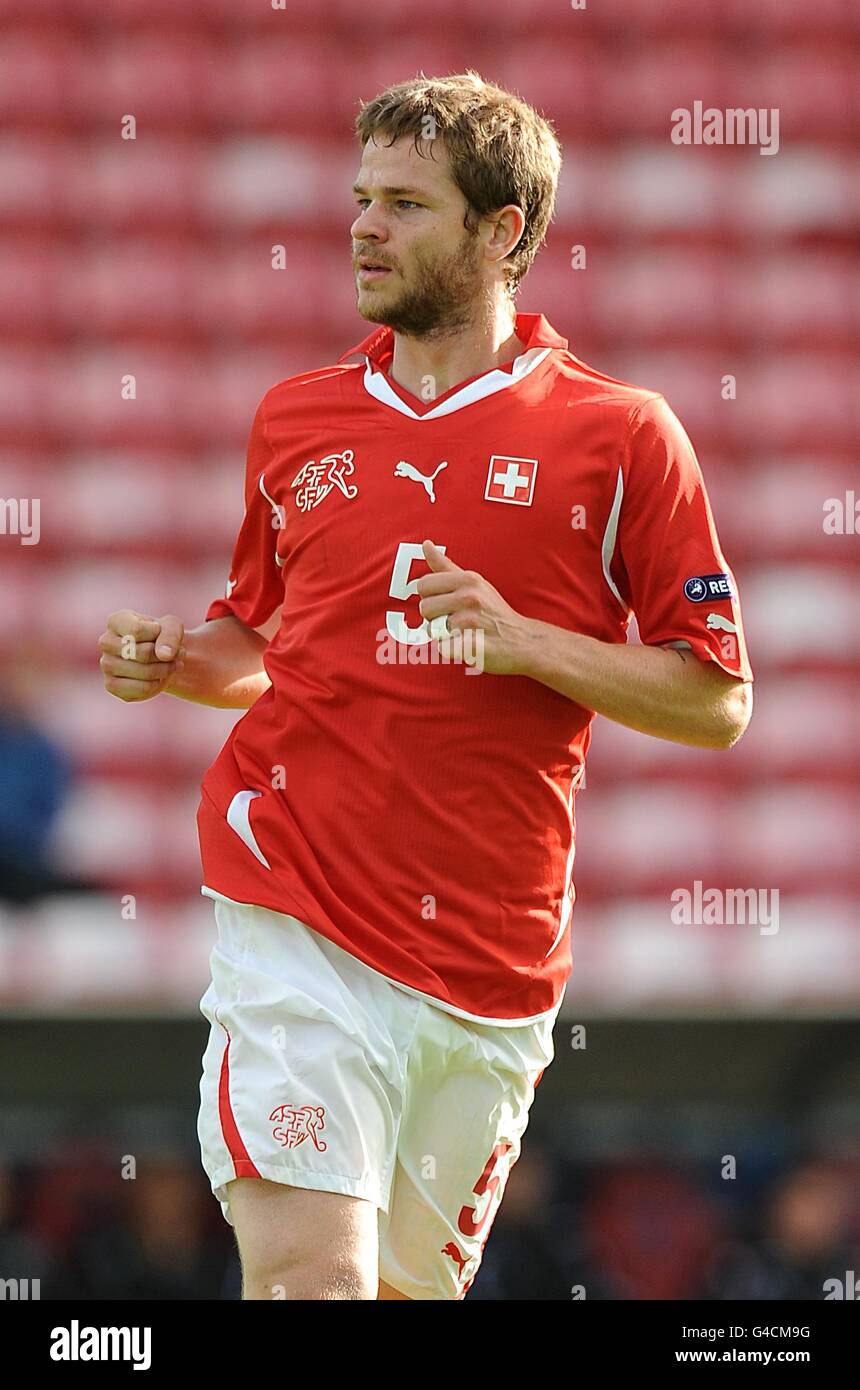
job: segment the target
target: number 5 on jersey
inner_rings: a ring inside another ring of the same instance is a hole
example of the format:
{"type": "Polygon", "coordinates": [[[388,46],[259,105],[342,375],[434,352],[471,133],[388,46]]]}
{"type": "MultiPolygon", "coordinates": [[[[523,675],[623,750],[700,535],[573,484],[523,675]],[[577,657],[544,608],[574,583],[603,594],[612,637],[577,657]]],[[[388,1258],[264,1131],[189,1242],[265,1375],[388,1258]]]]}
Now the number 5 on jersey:
{"type": "MultiPolygon", "coordinates": [[[[404,601],[416,594],[418,578],[410,579],[410,572],[414,561],[419,560],[426,564],[422,544],[402,542],[398,545],[389,588],[389,597],[404,601]]],[[[386,613],[386,627],[389,635],[399,642],[407,644],[423,644],[431,641],[428,621],[423,619],[416,628],[408,626],[403,611],[389,609],[386,613]]],[[[438,545],[438,549],[445,553],[446,545],[438,545]]]]}

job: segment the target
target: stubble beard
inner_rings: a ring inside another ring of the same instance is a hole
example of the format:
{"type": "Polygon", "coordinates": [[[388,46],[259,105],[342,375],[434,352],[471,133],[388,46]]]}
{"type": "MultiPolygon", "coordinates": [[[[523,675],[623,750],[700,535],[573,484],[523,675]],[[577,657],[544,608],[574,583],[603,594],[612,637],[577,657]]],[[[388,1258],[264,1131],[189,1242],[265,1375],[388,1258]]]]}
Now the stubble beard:
{"type": "Polygon", "coordinates": [[[477,238],[467,231],[458,249],[447,256],[428,259],[418,251],[415,256],[412,282],[397,299],[375,305],[371,299],[363,309],[359,303],[358,311],[365,319],[391,327],[396,334],[428,340],[444,337],[474,322],[478,308],[485,294],[478,272],[479,260],[477,238]]]}

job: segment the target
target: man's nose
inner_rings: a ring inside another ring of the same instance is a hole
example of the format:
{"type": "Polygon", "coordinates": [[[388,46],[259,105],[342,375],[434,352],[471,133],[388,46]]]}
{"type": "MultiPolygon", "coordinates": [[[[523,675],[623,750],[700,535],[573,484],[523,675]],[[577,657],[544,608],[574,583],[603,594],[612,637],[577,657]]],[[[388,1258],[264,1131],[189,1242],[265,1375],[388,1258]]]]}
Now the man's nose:
{"type": "Polygon", "coordinates": [[[377,204],[371,202],[368,207],[362,208],[351,227],[350,232],[355,240],[373,237],[380,241],[387,240],[387,233],[383,216],[377,204]]]}

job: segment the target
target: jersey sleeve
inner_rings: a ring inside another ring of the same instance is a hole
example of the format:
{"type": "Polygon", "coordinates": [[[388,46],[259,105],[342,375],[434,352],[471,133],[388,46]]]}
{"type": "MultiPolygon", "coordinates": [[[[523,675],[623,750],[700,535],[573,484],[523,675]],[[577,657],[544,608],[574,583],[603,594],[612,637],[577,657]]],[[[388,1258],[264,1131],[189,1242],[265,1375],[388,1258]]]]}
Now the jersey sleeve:
{"type": "Polygon", "coordinates": [[[266,493],[265,470],[272,462],[272,451],[265,430],[265,397],[255,413],[248,442],[244,489],[244,516],[236,539],[224,597],[213,601],[206,612],[205,621],[233,614],[252,629],[264,625],[283,601],[284,591],[283,572],[278,562],[276,543],[281,520],[277,506],[266,493]]]}
{"type": "Polygon", "coordinates": [[[631,414],[622,463],[622,492],[618,528],[619,580],[634,612],[643,644],[689,648],[700,660],[711,661],[743,682],[754,679],[747,652],[736,580],[723,556],[700,466],[686,431],[664,398],[658,395],[642,404],[631,414]]]}

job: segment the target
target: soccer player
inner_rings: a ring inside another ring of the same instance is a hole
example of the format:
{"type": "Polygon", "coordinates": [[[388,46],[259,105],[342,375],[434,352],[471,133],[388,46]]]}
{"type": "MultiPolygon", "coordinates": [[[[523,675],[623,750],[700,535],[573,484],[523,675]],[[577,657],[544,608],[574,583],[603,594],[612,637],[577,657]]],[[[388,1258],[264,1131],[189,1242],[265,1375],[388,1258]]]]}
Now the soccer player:
{"type": "Polygon", "coordinates": [[[553,210],[561,153],[551,125],[523,101],[472,73],[399,83],[363,106],[356,123],[361,152],[351,237],[358,312],[376,326],[351,353],[271,387],[255,412],[247,458],[244,513],[225,590],[196,629],[126,610],[112,614],[99,643],[106,690],[125,701],[159,694],[247,711],[205,775],[198,815],[204,893],[214,899],[217,934],[202,1011],[210,1022],[198,1126],[205,1170],[238,1241],[246,1299],[461,1299],[472,1282],[524,1133],[536,1085],[553,1058],[552,1029],[571,967],[575,790],[581,780],[594,712],[658,738],[720,750],[739,740],[751,714],[751,677],[734,578],[722,554],[696,456],[682,426],[660,393],[611,378],[579,360],[543,314],[518,312],[514,295],[544,238],[553,210]],[[625,643],[634,613],[642,644],[625,643]]]}

